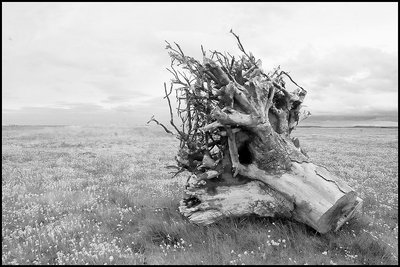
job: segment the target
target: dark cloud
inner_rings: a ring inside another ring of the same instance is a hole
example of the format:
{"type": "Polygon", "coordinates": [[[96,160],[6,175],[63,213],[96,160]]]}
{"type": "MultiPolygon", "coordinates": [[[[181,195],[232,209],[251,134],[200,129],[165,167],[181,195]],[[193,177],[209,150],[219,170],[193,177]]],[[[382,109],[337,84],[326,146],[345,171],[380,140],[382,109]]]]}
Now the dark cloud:
{"type": "Polygon", "coordinates": [[[322,115],[312,115],[298,124],[301,126],[312,126],[335,127],[345,127],[361,125],[374,126],[398,126],[398,113],[396,112],[381,110],[375,110],[372,115],[366,113],[362,114],[358,113],[354,114],[334,115],[330,114],[322,115]]]}
{"type": "Polygon", "coordinates": [[[388,112],[392,114],[397,113],[398,81],[398,62],[397,64],[398,55],[385,52],[378,49],[363,47],[338,47],[323,56],[319,56],[316,52],[309,48],[299,52],[298,56],[282,64],[282,68],[290,72],[293,77],[308,90],[308,94],[304,104],[309,104],[309,109],[315,114],[325,113],[345,115],[359,115],[366,114],[379,116],[381,111],[388,112]]]}
{"type": "Polygon", "coordinates": [[[18,110],[6,109],[2,109],[2,121],[3,125],[12,124],[35,125],[45,124],[48,125],[79,125],[102,124],[114,124],[139,125],[144,125],[154,114],[160,121],[167,121],[169,116],[167,106],[161,104],[156,99],[155,103],[142,104],[138,105],[120,105],[113,108],[105,108],[99,105],[88,103],[73,103],[63,104],[62,107],[24,107],[18,110]]]}
{"type": "Polygon", "coordinates": [[[363,121],[370,120],[379,121],[379,120],[383,121],[387,121],[398,122],[398,115],[396,114],[385,112],[381,112],[373,115],[321,115],[311,116],[304,121],[304,122],[313,121],[324,121],[328,120],[343,121],[363,121]]]}

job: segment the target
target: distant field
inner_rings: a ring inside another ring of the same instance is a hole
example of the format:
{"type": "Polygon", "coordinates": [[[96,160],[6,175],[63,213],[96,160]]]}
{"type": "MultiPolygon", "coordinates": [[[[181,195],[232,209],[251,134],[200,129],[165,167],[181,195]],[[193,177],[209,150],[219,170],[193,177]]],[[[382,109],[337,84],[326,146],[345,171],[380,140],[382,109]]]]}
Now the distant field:
{"type": "Polygon", "coordinates": [[[298,128],[293,132],[314,162],[325,166],[355,189],[364,200],[364,211],[337,232],[320,235],[308,227],[294,221],[251,217],[227,219],[206,227],[190,224],[178,213],[177,208],[188,173],[184,173],[173,178],[165,166],[175,164],[174,157],[178,147],[178,141],[157,127],[132,127],[22,126],[2,126],[2,264],[240,264],[398,264],[398,128],[298,128]]]}

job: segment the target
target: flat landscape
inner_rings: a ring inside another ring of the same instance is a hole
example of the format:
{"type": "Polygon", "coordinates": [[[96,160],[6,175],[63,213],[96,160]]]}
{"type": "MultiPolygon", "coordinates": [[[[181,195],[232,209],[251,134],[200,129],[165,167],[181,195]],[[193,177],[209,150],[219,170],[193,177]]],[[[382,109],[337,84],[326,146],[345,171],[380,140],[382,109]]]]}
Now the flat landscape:
{"type": "Polygon", "coordinates": [[[177,210],[188,174],[183,172],[172,179],[172,170],[165,167],[175,164],[174,157],[178,148],[178,140],[164,132],[161,128],[154,125],[147,127],[20,126],[2,126],[2,264],[222,264],[231,265],[254,264],[389,264],[398,265],[398,128],[297,128],[291,135],[299,138],[301,146],[305,149],[313,162],[326,167],[356,190],[364,201],[364,210],[337,232],[320,235],[310,228],[295,221],[272,218],[244,217],[227,219],[208,226],[199,226],[189,223],[177,210]]]}

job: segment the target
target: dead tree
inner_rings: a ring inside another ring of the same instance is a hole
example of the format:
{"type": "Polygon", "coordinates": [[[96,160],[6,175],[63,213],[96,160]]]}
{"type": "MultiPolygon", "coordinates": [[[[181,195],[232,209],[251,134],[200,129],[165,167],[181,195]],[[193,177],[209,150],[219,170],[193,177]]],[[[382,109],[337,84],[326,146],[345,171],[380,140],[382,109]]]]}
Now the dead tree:
{"type": "MultiPolygon", "coordinates": [[[[300,121],[306,118],[311,113],[300,110],[307,91],[296,83],[287,72],[283,71],[279,67],[268,73],[262,69],[261,62],[245,50],[238,36],[231,31],[237,42],[242,55],[236,58],[230,54],[211,50],[208,57],[202,46],[203,59],[202,63],[184,53],[178,43],[173,46],[167,42],[167,49],[171,59],[171,66],[167,69],[173,76],[169,90],[164,82],[165,97],[168,102],[171,119],[170,123],[180,141],[180,146],[176,157],[178,172],[186,170],[191,173],[186,185],[185,194],[180,203],[179,211],[192,222],[207,225],[227,216],[240,216],[254,214],[261,216],[283,216],[305,223],[321,233],[339,229],[362,206],[362,201],[354,190],[323,167],[312,163],[297,139],[290,138],[290,134],[300,121]],[[179,126],[175,124],[170,98],[174,89],[177,102],[177,115],[181,121],[179,126]],[[286,82],[291,82],[298,88],[290,93],[286,88],[286,82]]],[[[167,133],[175,134],[153,117],[149,122],[153,121],[162,126],[167,133]]]]}

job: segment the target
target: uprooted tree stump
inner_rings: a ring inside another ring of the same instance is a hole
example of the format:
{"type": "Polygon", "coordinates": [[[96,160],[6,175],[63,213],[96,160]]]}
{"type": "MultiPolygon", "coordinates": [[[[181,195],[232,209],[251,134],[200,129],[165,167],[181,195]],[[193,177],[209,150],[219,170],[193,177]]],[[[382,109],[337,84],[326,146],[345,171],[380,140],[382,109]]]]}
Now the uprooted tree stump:
{"type": "Polygon", "coordinates": [[[249,215],[253,214],[271,217],[277,216],[291,218],[308,225],[321,233],[326,233],[332,229],[336,231],[361,208],[362,201],[354,190],[324,167],[312,163],[296,137],[291,139],[290,134],[300,121],[306,118],[311,113],[301,110],[302,104],[307,92],[293,80],[289,74],[278,67],[268,74],[263,71],[260,60],[256,60],[252,54],[246,52],[238,36],[231,31],[243,55],[237,58],[228,53],[210,51],[211,56],[207,57],[202,45],[203,64],[185,54],[177,43],[175,48],[167,42],[167,47],[171,60],[171,67],[166,69],[173,75],[169,90],[164,82],[164,87],[171,118],[170,123],[176,132],[174,133],[153,117],[149,120],[161,125],[167,133],[175,134],[180,141],[180,148],[176,157],[178,173],[185,170],[191,173],[186,184],[184,196],[180,203],[179,211],[193,223],[207,225],[225,217],[249,215]],[[178,128],[175,123],[170,100],[170,96],[174,88],[178,105],[177,114],[182,123],[178,128]],[[293,92],[289,92],[285,86],[285,78],[297,86],[293,92]]]}

